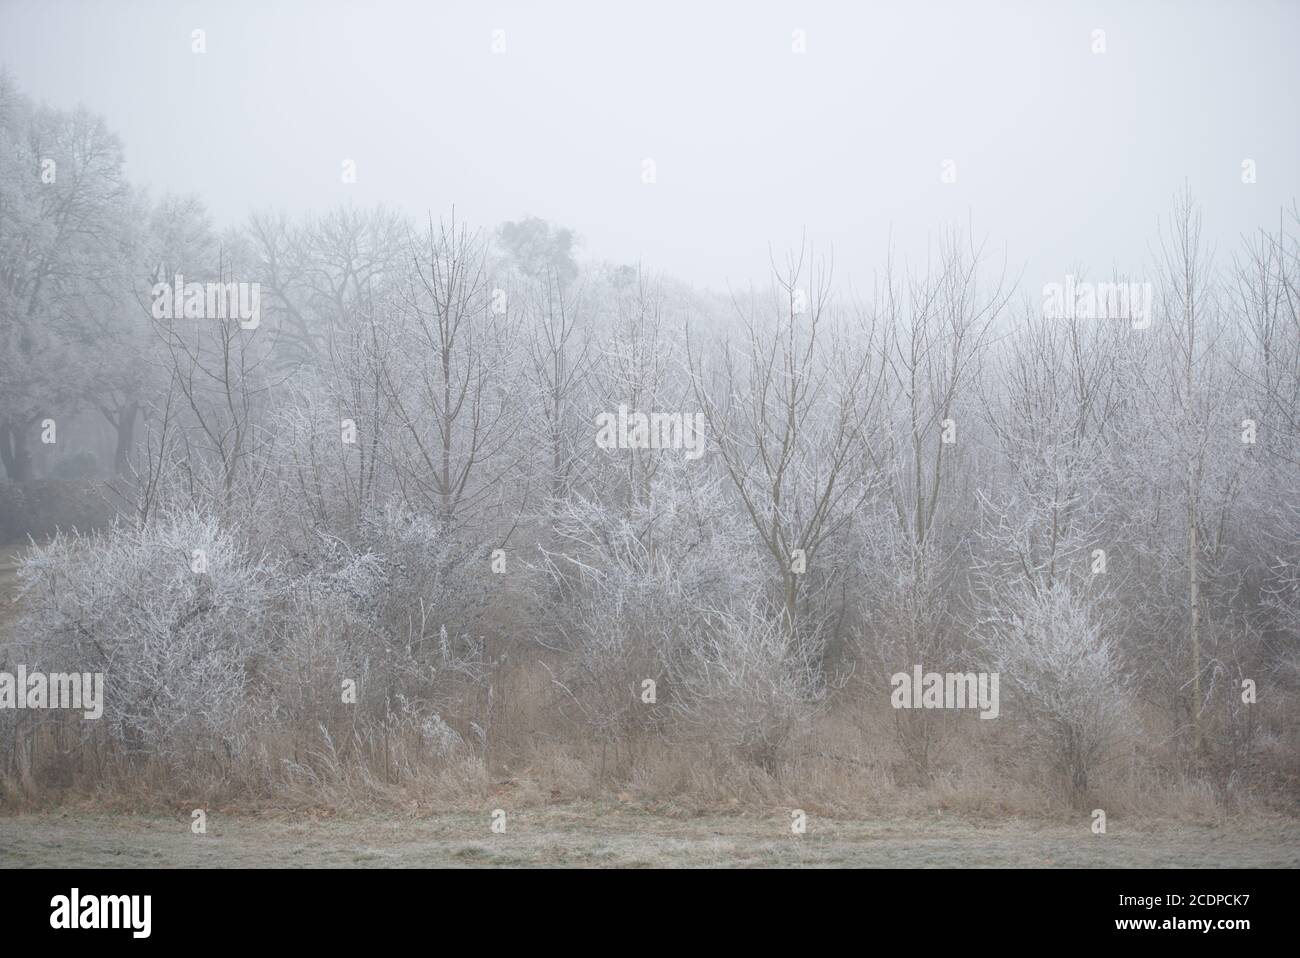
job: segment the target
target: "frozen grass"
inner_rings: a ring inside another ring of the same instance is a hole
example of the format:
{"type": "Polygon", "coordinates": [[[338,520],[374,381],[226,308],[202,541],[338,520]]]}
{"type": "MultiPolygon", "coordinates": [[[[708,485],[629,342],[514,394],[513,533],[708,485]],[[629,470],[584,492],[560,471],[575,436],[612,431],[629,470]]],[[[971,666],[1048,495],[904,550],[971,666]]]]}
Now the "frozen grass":
{"type": "Polygon", "coordinates": [[[992,824],[937,816],[921,820],[845,820],[809,816],[806,835],[792,836],[788,808],[730,815],[672,816],[618,804],[574,803],[508,812],[506,834],[494,834],[489,827],[490,808],[403,820],[369,817],[323,818],[208,815],[208,834],[191,835],[189,818],[124,816],[70,812],[0,817],[0,868],[37,867],[703,867],[1160,867],[1300,867],[1300,824],[1290,819],[1260,819],[1217,825],[1111,820],[1106,836],[1092,835],[1086,817],[1073,824],[1010,820],[992,824]]]}

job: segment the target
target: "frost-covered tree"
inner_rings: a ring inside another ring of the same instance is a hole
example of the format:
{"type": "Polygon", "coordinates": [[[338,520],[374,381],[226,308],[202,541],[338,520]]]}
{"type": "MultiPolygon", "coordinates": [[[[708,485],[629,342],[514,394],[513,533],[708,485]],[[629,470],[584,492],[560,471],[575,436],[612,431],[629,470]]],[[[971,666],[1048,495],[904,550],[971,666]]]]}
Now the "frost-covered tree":
{"type": "Polygon", "coordinates": [[[1028,738],[1044,750],[1048,759],[1062,774],[1076,798],[1084,797],[1092,775],[1131,720],[1131,684],[1121,667],[1117,647],[1105,618],[1099,612],[1100,605],[1083,600],[1062,580],[1051,584],[1040,578],[1037,582],[1022,584],[998,593],[987,606],[979,626],[981,652],[990,670],[999,673],[1001,689],[1009,694],[1000,712],[1027,726],[1028,738]]]}

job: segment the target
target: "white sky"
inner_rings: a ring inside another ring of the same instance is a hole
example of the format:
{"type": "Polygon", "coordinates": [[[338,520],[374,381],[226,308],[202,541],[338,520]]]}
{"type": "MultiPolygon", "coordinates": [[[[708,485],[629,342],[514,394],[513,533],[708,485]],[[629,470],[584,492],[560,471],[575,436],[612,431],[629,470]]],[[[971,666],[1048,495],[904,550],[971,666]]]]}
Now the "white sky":
{"type": "Polygon", "coordinates": [[[961,3],[891,2],[410,2],[101,2],[0,0],[0,62],[31,96],[62,107],[83,103],[103,115],[125,141],[130,178],[155,190],[197,191],[222,225],[259,208],[308,209],[381,202],[421,215],[450,209],[485,227],[533,213],[575,228],[583,237],[583,256],[645,264],[700,285],[742,284],[765,275],[769,242],[781,250],[797,243],[803,227],[820,248],[834,245],[837,275],[867,286],[892,231],[899,254],[921,255],[926,237],[951,221],[971,222],[1033,291],[1082,264],[1093,277],[1143,266],[1172,195],[1186,178],[1204,206],[1206,234],[1227,248],[1246,230],[1276,223],[1278,207],[1300,194],[1300,2],[961,3]],[[356,159],[358,183],[340,183],[342,159],[356,159]],[[1257,161],[1258,183],[1241,184],[1242,159],[1257,161]],[[958,183],[940,184],[941,162],[956,160],[958,183]],[[645,157],[657,163],[657,184],[640,182],[645,157]],[[194,28],[206,30],[207,53],[190,52],[194,28]],[[791,53],[793,30],[806,30],[807,54],[791,53]],[[1093,29],[1105,29],[1106,53],[1091,53],[1093,29]],[[506,53],[490,52],[494,29],[505,30],[506,53]]]}

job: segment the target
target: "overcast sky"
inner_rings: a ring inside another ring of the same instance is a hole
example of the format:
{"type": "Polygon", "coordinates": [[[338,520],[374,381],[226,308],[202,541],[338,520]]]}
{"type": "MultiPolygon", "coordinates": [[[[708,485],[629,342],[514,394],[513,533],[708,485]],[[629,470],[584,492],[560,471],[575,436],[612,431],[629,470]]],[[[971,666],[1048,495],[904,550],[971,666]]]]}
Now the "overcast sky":
{"type": "Polygon", "coordinates": [[[1142,266],[1154,241],[1156,220],[1186,178],[1204,206],[1206,232],[1224,246],[1260,224],[1276,223],[1278,207],[1300,194],[1300,2],[955,3],[492,2],[99,2],[0,0],[0,63],[31,96],[57,106],[87,105],[124,138],[131,180],[154,189],[198,192],[220,224],[239,222],[250,210],[274,206],[295,212],[343,203],[392,205],[421,215],[451,208],[486,228],[530,213],[576,228],[585,255],[664,270],[699,285],[744,284],[767,269],[768,247],[797,244],[800,232],[835,252],[837,275],[867,286],[892,231],[898,252],[915,257],[944,223],[969,221],[1033,291],[1080,265],[1097,275],[1142,266]],[[1240,165],[1249,157],[1257,164],[1257,183],[1243,185],[1240,165]],[[357,183],[340,182],[345,157],[356,160],[357,183]],[[192,53],[192,30],[206,31],[206,54],[192,53]],[[957,183],[941,183],[943,162],[955,162],[957,183]],[[645,159],[654,160],[657,183],[642,183],[645,159]],[[1096,29],[1105,30],[1105,53],[1092,52],[1096,29]],[[805,31],[806,53],[793,53],[796,30],[805,31]],[[504,31],[504,53],[491,49],[497,31],[504,31]]]}

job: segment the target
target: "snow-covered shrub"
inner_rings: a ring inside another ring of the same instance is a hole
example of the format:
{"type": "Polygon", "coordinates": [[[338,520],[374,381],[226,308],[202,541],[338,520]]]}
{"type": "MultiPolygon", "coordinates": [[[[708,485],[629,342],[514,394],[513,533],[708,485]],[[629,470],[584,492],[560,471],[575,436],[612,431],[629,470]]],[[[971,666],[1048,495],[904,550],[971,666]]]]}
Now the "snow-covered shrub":
{"type": "Polygon", "coordinates": [[[746,760],[774,774],[787,756],[787,749],[807,727],[824,700],[827,689],[821,666],[821,649],[816,640],[796,631],[793,635],[780,622],[744,612],[702,616],[689,642],[677,650],[669,665],[669,680],[677,695],[674,707],[684,727],[701,740],[734,749],[746,760]]]}
{"type": "Polygon", "coordinates": [[[1018,587],[1001,596],[982,623],[981,640],[988,667],[999,673],[1002,691],[1011,693],[1001,712],[1028,719],[1034,739],[1063,774],[1077,797],[1089,787],[1089,776],[1104,757],[1115,736],[1131,718],[1131,681],[1122,669],[1117,647],[1101,617],[1063,582],[1018,587]]]}
{"type": "Polygon", "coordinates": [[[104,723],[128,746],[160,755],[188,755],[195,749],[216,749],[249,708],[246,689],[251,661],[263,646],[275,595],[274,566],[266,557],[250,554],[238,537],[212,517],[192,510],[162,514],[143,529],[120,524],[98,536],[57,535],[46,545],[32,547],[19,569],[22,613],[17,632],[31,644],[31,667],[104,673],[104,723]]]}
{"type": "MultiPolygon", "coordinates": [[[[962,568],[955,549],[934,536],[919,547],[893,515],[881,512],[866,515],[859,524],[856,563],[861,575],[860,598],[861,626],[856,635],[863,694],[870,701],[888,702],[888,676],[920,665],[927,671],[945,671],[956,666],[964,653],[954,580],[962,568]]],[[[927,709],[892,709],[891,720],[894,742],[912,774],[927,782],[956,724],[954,713],[927,709]]]]}
{"type": "Polygon", "coordinates": [[[680,638],[681,608],[674,601],[678,590],[662,577],[638,577],[617,563],[602,570],[580,565],[564,576],[553,558],[548,566],[556,582],[562,582],[567,594],[557,623],[559,659],[552,674],[562,712],[578,720],[601,746],[634,745],[634,739],[656,725],[661,713],[642,700],[644,681],[662,684],[666,653],[680,638]]]}
{"type": "Polygon", "coordinates": [[[489,595],[482,578],[489,570],[481,545],[468,542],[445,529],[434,517],[392,508],[365,516],[362,526],[363,545],[378,558],[383,587],[377,589],[374,610],[376,628],[421,666],[438,670],[442,675],[478,685],[484,678],[486,666],[482,638],[476,633],[489,595]]]}
{"type": "Polygon", "coordinates": [[[454,639],[440,617],[437,557],[432,550],[423,554],[411,540],[429,531],[419,520],[385,526],[387,555],[358,549],[337,538],[321,535],[309,554],[310,567],[298,573],[285,589],[283,614],[277,626],[277,642],[267,667],[270,685],[277,690],[276,714],[311,724],[327,716],[343,717],[342,706],[355,710],[355,718],[383,725],[399,713],[411,726],[444,725],[442,712],[459,713],[460,694],[479,685],[484,675],[482,642],[461,633],[454,639]],[[355,697],[343,702],[344,682],[355,697]]]}
{"type": "Polygon", "coordinates": [[[300,718],[311,725],[343,706],[343,682],[355,682],[358,692],[369,687],[370,663],[384,647],[378,628],[377,610],[383,586],[383,567],[379,556],[355,550],[340,540],[320,534],[306,558],[311,566],[299,570],[283,589],[282,613],[276,620],[273,649],[264,661],[264,673],[274,694],[274,713],[281,718],[300,718]]]}
{"type": "Polygon", "coordinates": [[[544,553],[541,568],[551,585],[550,627],[556,638],[543,641],[549,652],[557,652],[553,675],[561,709],[576,718],[600,743],[633,746],[640,735],[665,728],[684,689],[668,679],[669,664],[678,651],[696,640],[703,610],[750,603],[762,590],[761,564],[750,555],[747,527],[734,513],[722,507],[721,478],[701,475],[682,459],[666,458],[657,468],[646,500],[630,502],[612,494],[607,501],[575,494],[553,505],[558,550],[544,553]],[[655,703],[643,701],[646,680],[656,682],[655,703]]]}

